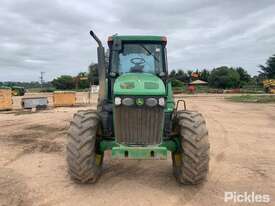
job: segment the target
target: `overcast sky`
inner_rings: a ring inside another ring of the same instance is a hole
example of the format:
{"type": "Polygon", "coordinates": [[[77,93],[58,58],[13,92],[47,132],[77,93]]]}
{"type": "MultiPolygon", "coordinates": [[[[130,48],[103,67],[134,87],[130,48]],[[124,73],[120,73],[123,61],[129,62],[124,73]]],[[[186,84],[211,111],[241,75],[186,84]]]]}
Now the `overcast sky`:
{"type": "Polygon", "coordinates": [[[65,0],[1,0],[0,9],[0,81],[37,81],[41,71],[44,71],[46,80],[51,80],[58,75],[65,74],[76,74],[81,71],[85,71],[91,62],[96,62],[96,45],[89,35],[89,30],[93,29],[106,45],[107,36],[114,34],[133,34],[166,35],[168,39],[168,53],[169,69],[196,69],[211,68],[223,65],[244,67],[251,74],[256,74],[258,70],[257,65],[264,64],[267,58],[275,52],[275,0],[171,0],[158,1],[152,0],[115,0],[111,1],[65,0]]]}

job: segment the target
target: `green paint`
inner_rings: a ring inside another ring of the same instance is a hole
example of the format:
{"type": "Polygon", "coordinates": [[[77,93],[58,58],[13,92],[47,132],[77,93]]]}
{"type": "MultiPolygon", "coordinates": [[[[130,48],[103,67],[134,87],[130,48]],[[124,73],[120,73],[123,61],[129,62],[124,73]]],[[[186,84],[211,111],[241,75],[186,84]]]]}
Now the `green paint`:
{"type": "Polygon", "coordinates": [[[109,150],[110,150],[114,147],[118,146],[120,145],[115,142],[117,141],[110,139],[112,140],[104,140],[104,139],[100,141],[99,144],[99,151],[100,153],[104,153],[104,151],[109,150]]]}
{"type": "Polygon", "coordinates": [[[176,152],[180,150],[181,149],[181,145],[180,140],[179,138],[172,138],[174,139],[164,140],[160,146],[163,147],[168,148],[166,149],[172,152],[176,152]]]}
{"type": "Polygon", "coordinates": [[[167,159],[167,148],[165,147],[154,146],[140,147],[130,147],[124,146],[120,145],[122,146],[114,147],[112,149],[112,158],[115,159],[167,159]]]}
{"type": "MultiPolygon", "coordinates": [[[[146,148],[150,150],[150,148],[166,148],[166,150],[173,152],[179,151],[180,147],[181,149],[180,142],[179,138],[172,138],[174,139],[165,140],[159,145],[154,146],[136,147],[129,147],[132,148],[146,148]]],[[[117,141],[113,140],[116,138],[114,137],[112,138],[109,139],[111,140],[104,139],[99,142],[99,152],[102,153],[107,150],[112,150],[114,147],[125,148],[127,147],[125,145],[121,145],[115,142],[117,141]]],[[[127,148],[129,148],[128,146],[127,148]]]]}
{"type": "Polygon", "coordinates": [[[172,87],[171,83],[170,81],[167,85],[167,95],[166,108],[166,112],[173,112],[175,106],[175,102],[174,101],[172,87]]]}
{"type": "Polygon", "coordinates": [[[165,96],[166,91],[165,86],[162,80],[155,75],[148,73],[127,73],[118,77],[115,82],[114,87],[114,95],[145,95],[149,95],[154,96],[152,95],[161,96],[165,96]],[[148,86],[152,85],[151,86],[148,90],[148,86]]]}
{"type": "Polygon", "coordinates": [[[134,82],[123,82],[120,84],[120,88],[123,89],[131,89],[135,88],[135,86],[134,82]]]}

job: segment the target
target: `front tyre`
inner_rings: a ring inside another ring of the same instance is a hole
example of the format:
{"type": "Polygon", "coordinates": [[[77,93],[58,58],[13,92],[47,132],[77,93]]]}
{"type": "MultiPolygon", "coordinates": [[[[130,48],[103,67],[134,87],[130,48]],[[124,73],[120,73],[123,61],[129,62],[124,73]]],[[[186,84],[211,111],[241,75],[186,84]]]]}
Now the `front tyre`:
{"type": "Polygon", "coordinates": [[[208,132],[205,121],[202,115],[199,113],[191,111],[178,111],[176,118],[176,122],[180,137],[181,141],[181,148],[180,152],[172,153],[173,167],[174,174],[178,182],[184,184],[198,184],[204,181],[207,177],[209,165],[209,151],[208,132]]]}
{"type": "Polygon", "coordinates": [[[99,124],[99,117],[95,111],[78,111],[74,116],[71,122],[70,127],[68,133],[67,156],[68,171],[70,176],[75,182],[80,183],[94,183],[98,178],[100,174],[101,170],[102,160],[103,156],[96,153],[96,136],[99,124]]]}

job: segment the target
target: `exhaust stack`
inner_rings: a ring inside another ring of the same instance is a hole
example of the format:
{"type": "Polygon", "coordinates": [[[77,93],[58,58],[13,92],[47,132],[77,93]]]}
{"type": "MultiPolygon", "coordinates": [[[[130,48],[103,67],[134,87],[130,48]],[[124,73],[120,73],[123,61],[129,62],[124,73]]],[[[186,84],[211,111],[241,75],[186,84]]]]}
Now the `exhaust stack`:
{"type": "Polygon", "coordinates": [[[100,40],[92,30],[91,29],[90,34],[94,39],[97,43],[98,45],[97,49],[98,65],[99,83],[98,103],[99,106],[102,105],[103,102],[106,98],[106,92],[105,94],[106,88],[106,77],[105,60],[105,51],[101,41],[100,40]]]}

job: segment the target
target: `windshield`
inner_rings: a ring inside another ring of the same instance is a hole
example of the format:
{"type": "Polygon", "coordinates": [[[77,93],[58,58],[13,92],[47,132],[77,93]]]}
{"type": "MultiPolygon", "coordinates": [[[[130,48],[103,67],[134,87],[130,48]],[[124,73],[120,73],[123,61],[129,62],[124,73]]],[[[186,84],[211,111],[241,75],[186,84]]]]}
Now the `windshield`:
{"type": "Polygon", "coordinates": [[[118,57],[118,63],[117,67],[120,74],[124,73],[133,72],[155,73],[159,73],[163,71],[163,48],[161,44],[146,43],[142,44],[138,43],[124,43],[120,52],[119,50],[118,57]]]}

